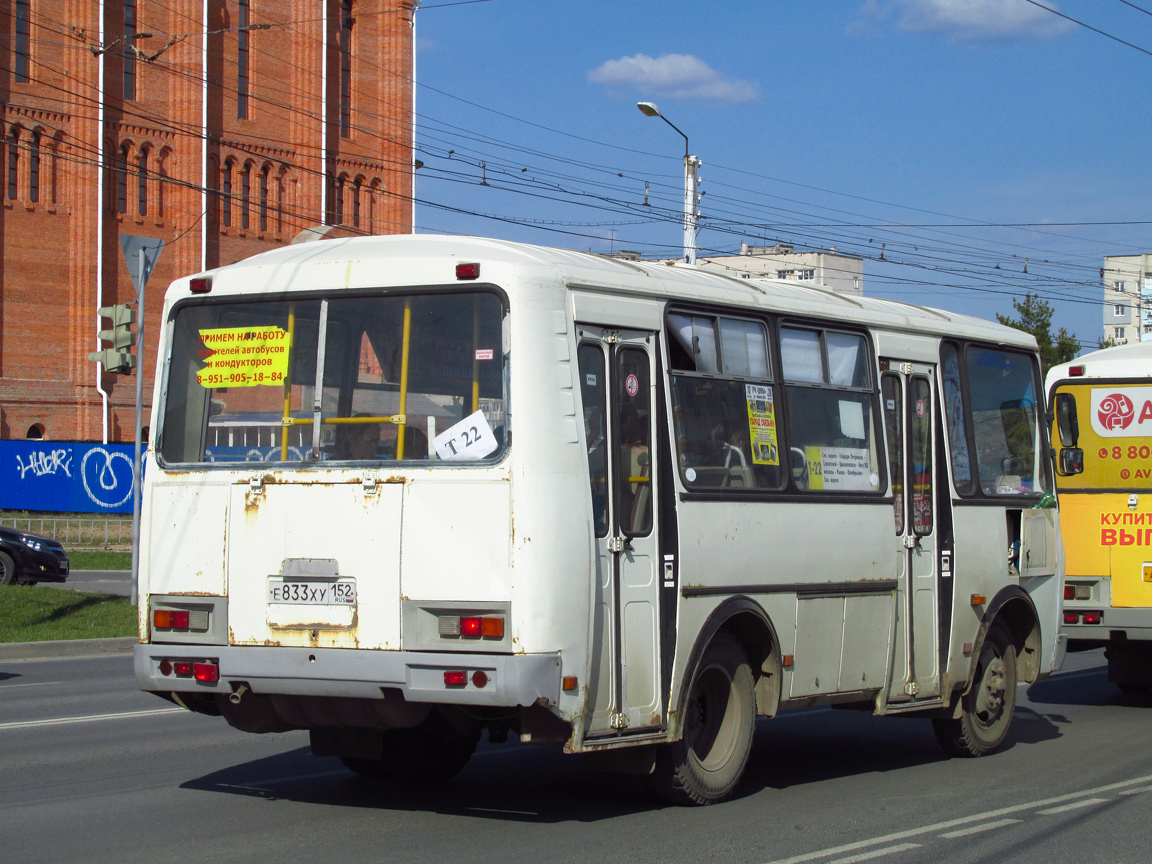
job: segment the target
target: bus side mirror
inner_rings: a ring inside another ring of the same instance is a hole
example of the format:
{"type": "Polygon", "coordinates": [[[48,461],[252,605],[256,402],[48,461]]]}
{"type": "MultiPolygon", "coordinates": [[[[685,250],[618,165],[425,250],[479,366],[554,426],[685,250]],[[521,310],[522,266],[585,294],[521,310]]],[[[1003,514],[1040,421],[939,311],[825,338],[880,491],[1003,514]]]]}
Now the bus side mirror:
{"type": "MultiPolygon", "coordinates": [[[[1055,398],[1056,402],[1056,420],[1061,446],[1065,448],[1076,448],[1078,441],[1078,421],[1075,397],[1068,393],[1058,393],[1055,398]]],[[[1081,455],[1081,469],[1082,471],[1082,453],[1081,455]]]]}
{"type": "Polygon", "coordinates": [[[1083,450],[1080,448],[1069,447],[1061,450],[1059,456],[1059,463],[1060,475],[1067,476],[1083,473],[1084,463],[1083,450]]]}

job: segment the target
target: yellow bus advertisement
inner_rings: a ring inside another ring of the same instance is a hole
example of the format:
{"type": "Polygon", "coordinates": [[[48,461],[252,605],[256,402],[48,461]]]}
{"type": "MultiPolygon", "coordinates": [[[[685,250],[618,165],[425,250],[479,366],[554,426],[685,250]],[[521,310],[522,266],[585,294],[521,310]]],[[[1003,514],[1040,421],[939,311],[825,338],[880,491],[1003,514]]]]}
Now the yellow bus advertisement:
{"type": "MultiPolygon", "coordinates": [[[[1083,451],[1083,473],[1057,477],[1066,560],[1066,576],[1111,576],[1111,605],[1115,607],[1152,607],[1152,384],[1116,386],[1088,380],[1082,383],[1061,383],[1052,394],[1070,394],[1075,400],[1079,422],[1079,446],[1083,451]]],[[[1059,441],[1059,433],[1054,423],[1052,440],[1059,441]]]]}

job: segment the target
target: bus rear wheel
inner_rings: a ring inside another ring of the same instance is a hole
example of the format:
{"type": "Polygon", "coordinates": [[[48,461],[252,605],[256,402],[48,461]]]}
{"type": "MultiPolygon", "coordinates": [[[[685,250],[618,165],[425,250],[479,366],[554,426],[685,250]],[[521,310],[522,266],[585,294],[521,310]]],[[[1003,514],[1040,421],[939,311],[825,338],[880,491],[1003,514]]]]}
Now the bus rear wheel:
{"type": "Polygon", "coordinates": [[[941,746],[950,755],[960,757],[978,757],[994,751],[1002,745],[1007,736],[1015,706],[1017,683],[1017,660],[1015,647],[1009,632],[1002,624],[996,623],[989,630],[982,645],[974,684],[966,695],[961,697],[961,716],[957,719],[933,720],[934,731],[941,746]]]}
{"type": "Polygon", "coordinates": [[[693,680],[686,705],[681,739],[658,749],[655,771],[649,778],[655,792],[669,802],[682,805],[706,805],[722,801],[732,793],[741,779],[750,755],[756,718],[756,708],[753,677],[747,656],[739,642],[731,634],[720,632],[705,651],[693,680]]]}

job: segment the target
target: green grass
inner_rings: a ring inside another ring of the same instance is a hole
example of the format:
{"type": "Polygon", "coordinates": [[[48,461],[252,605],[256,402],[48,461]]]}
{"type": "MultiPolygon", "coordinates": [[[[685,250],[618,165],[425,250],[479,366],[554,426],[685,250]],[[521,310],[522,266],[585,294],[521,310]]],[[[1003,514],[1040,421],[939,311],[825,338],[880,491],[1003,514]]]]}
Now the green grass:
{"type": "Polygon", "coordinates": [[[113,595],[34,586],[0,586],[0,643],[44,641],[135,636],[138,631],[137,610],[126,598],[113,595]]]}
{"type": "Polygon", "coordinates": [[[131,570],[131,552],[99,551],[87,551],[67,551],[71,570],[131,570]]]}

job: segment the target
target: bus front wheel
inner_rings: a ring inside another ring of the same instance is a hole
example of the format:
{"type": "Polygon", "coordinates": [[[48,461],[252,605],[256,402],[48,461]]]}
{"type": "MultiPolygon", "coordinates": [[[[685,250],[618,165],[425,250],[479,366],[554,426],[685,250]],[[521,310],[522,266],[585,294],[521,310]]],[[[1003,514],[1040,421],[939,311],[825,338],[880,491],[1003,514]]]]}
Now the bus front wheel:
{"type": "Polygon", "coordinates": [[[1017,660],[1015,646],[1007,629],[1001,623],[995,623],[988,631],[981,648],[975,681],[968,693],[961,697],[961,715],[958,719],[933,720],[934,731],[941,746],[950,755],[960,757],[978,757],[993,751],[1002,745],[1007,735],[1015,707],[1017,683],[1017,660]]]}
{"type": "Polygon", "coordinates": [[[678,741],[662,746],[657,753],[656,765],[650,781],[657,794],[672,803],[684,805],[705,805],[718,802],[729,796],[739,783],[748,761],[755,727],[756,709],[753,675],[746,654],[737,639],[724,631],[718,633],[705,651],[693,680],[683,719],[682,737],[678,741]]]}

